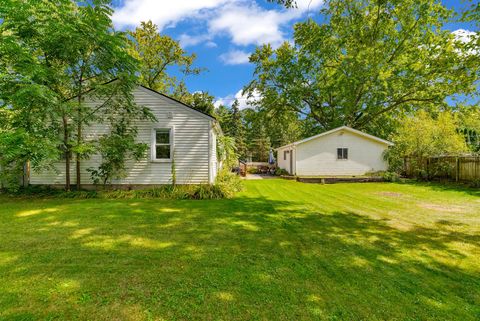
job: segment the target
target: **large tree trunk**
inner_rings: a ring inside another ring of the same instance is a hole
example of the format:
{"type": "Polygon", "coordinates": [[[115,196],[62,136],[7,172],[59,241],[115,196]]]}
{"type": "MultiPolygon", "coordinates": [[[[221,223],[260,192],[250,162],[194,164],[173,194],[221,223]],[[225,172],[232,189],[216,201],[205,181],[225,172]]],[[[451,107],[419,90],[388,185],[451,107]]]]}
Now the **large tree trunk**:
{"type": "Polygon", "coordinates": [[[69,140],[68,125],[68,121],[67,117],[63,114],[63,122],[64,136],[65,156],[65,189],[66,191],[70,191],[71,187],[70,178],[70,153],[69,140]]]}

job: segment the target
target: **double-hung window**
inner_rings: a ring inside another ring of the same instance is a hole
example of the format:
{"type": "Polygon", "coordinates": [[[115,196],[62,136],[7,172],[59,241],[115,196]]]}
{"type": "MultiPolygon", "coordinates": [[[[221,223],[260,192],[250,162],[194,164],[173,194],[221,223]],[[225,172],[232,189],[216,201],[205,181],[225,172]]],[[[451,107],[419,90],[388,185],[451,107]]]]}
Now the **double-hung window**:
{"type": "Polygon", "coordinates": [[[172,130],[168,128],[166,129],[155,129],[153,135],[154,136],[152,149],[153,149],[152,157],[154,161],[171,160],[172,154],[172,130]]]}
{"type": "Polygon", "coordinates": [[[340,160],[348,160],[348,148],[337,148],[337,159],[340,160]]]}

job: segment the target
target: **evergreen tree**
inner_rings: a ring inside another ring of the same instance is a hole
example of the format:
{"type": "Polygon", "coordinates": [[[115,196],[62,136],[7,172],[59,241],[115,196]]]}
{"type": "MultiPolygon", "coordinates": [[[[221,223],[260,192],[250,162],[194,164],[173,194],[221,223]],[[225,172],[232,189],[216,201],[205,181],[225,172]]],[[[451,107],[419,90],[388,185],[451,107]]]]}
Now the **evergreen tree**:
{"type": "Polygon", "coordinates": [[[263,123],[260,123],[256,132],[255,138],[253,140],[251,146],[251,150],[254,161],[264,162],[268,161],[269,156],[269,152],[271,148],[270,138],[267,134],[266,128],[263,123]]]}
{"type": "Polygon", "coordinates": [[[231,108],[231,124],[228,135],[234,138],[236,145],[237,153],[241,159],[246,158],[247,148],[245,138],[245,128],[243,123],[243,119],[241,111],[239,108],[239,104],[238,100],[235,100],[231,108]]]}

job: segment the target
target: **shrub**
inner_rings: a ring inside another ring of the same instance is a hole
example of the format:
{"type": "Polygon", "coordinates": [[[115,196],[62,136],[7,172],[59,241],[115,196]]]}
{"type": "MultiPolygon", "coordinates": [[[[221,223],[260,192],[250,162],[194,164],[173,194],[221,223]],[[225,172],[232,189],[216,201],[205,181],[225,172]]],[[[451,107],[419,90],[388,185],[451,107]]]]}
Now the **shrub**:
{"type": "Polygon", "coordinates": [[[395,172],[387,171],[382,174],[383,179],[387,182],[398,182],[400,180],[400,176],[399,174],[395,172]]]}
{"type": "Polygon", "coordinates": [[[286,176],[290,175],[288,171],[284,169],[280,168],[276,168],[275,173],[276,176],[286,176]]]}
{"type": "Polygon", "coordinates": [[[480,179],[476,179],[472,181],[469,184],[470,187],[475,188],[480,188],[480,179]]]}
{"type": "Polygon", "coordinates": [[[257,174],[259,173],[259,169],[256,167],[248,167],[247,169],[247,173],[252,174],[257,174]]]}
{"type": "Polygon", "coordinates": [[[243,191],[243,185],[241,180],[239,176],[230,172],[226,170],[222,170],[218,175],[214,186],[218,186],[220,189],[223,196],[222,198],[229,198],[234,196],[238,192],[243,191]]]}
{"type": "Polygon", "coordinates": [[[167,185],[139,190],[127,190],[79,191],[67,191],[40,186],[33,186],[13,191],[6,192],[8,196],[27,197],[59,198],[82,199],[90,199],[94,198],[105,199],[153,199],[176,200],[182,200],[193,199],[197,200],[230,198],[243,189],[242,182],[238,176],[223,169],[218,176],[215,184],[187,185],[167,185]]]}

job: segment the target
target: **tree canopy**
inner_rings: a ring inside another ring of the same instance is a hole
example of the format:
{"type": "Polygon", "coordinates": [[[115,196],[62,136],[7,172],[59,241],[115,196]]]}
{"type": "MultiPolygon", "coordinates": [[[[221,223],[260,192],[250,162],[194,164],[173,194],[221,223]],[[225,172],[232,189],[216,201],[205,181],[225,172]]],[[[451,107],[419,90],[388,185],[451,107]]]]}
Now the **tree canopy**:
{"type": "Polygon", "coordinates": [[[171,69],[177,69],[182,75],[198,74],[202,69],[192,67],[196,58],[195,54],[189,54],[180,46],[179,42],[174,40],[170,36],[160,34],[157,26],[152,21],[140,22],[142,24],[130,33],[130,52],[140,63],[140,70],[139,82],[145,86],[166,94],[172,94],[180,98],[184,95],[185,84],[183,79],[179,79],[172,75],[171,69]]]}
{"type": "Polygon", "coordinates": [[[325,23],[320,24],[312,20],[296,24],[294,28],[294,43],[285,43],[275,50],[269,45],[260,46],[250,59],[255,66],[255,78],[246,89],[251,95],[256,90],[263,96],[259,104],[261,109],[292,111],[304,118],[313,118],[324,131],[342,125],[348,125],[363,131],[383,117],[402,112],[447,107],[446,98],[458,94],[470,94],[475,91],[475,82],[478,66],[465,48],[457,42],[452,34],[441,29],[453,14],[439,2],[427,0],[383,1],[364,0],[358,1],[328,0],[321,12],[325,18],[325,23]]]}
{"type": "Polygon", "coordinates": [[[6,162],[21,164],[30,161],[35,170],[43,164],[57,160],[62,153],[65,159],[66,189],[70,189],[70,162],[72,154],[76,155],[77,188],[81,185],[80,162],[103,147],[95,141],[87,140],[82,130],[92,122],[102,123],[106,125],[129,124],[129,129],[122,132],[123,138],[131,141],[131,133],[135,131],[132,120],[151,116],[146,109],[135,104],[131,92],[136,82],[137,62],[127,53],[127,40],[124,33],[115,31],[111,19],[112,10],[109,1],[99,0],[82,4],[70,0],[48,1],[17,1],[5,0],[0,6],[0,33],[2,37],[0,41],[0,98],[3,104],[0,108],[10,115],[8,131],[0,139],[14,150],[21,147],[22,158],[2,160],[6,162]],[[7,144],[12,135],[24,140],[25,144],[7,144]],[[51,150],[52,145],[57,147],[57,153],[38,153],[39,149],[51,150]],[[95,107],[86,104],[87,92],[90,99],[99,102],[95,107]],[[33,154],[43,156],[35,161],[33,154]],[[115,78],[119,79],[114,83],[105,84],[115,78]],[[112,116],[119,118],[112,122],[112,116]],[[32,141],[37,144],[26,143],[32,141]]]}

